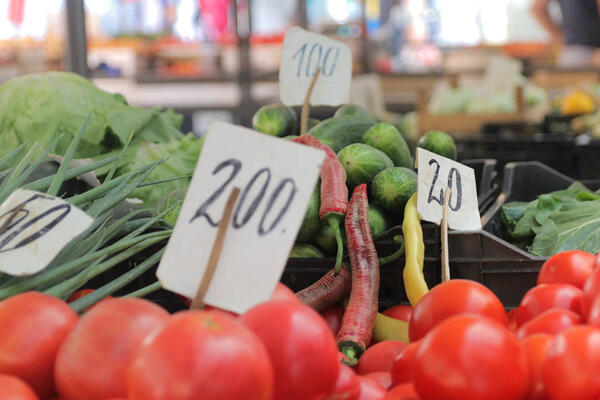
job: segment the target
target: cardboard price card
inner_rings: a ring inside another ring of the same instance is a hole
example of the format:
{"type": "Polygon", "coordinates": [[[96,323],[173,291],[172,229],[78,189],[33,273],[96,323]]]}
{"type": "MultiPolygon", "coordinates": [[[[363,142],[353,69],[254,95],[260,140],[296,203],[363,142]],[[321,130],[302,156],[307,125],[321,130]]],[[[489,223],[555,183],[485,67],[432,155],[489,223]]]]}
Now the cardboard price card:
{"type": "Polygon", "coordinates": [[[34,274],[44,269],[65,246],[77,236],[83,232],[94,222],[93,218],[80,209],[59,198],[31,190],[17,189],[0,207],[0,241],[0,271],[17,276],[24,276],[34,274]]]}
{"type": "Polygon", "coordinates": [[[447,187],[451,189],[448,207],[448,225],[451,229],[460,230],[480,230],[481,226],[474,170],[464,165],[418,147],[417,152],[418,178],[418,194],[417,209],[421,219],[438,224],[441,223],[444,201],[444,192],[447,187]]]}
{"type": "Polygon", "coordinates": [[[323,151],[255,132],[249,129],[217,121],[210,128],[175,227],[156,274],[165,288],[193,299],[203,278],[227,199],[235,186],[240,189],[213,278],[204,299],[205,303],[239,313],[269,299],[280,277],[304,217],[311,195],[315,188],[325,156],[323,151]]]}
{"type": "Polygon", "coordinates": [[[303,103],[310,84],[317,70],[321,67],[321,72],[318,78],[310,100],[310,104],[335,106],[349,102],[351,80],[352,76],[352,56],[350,48],[344,44],[321,35],[309,32],[297,27],[291,27],[286,33],[283,45],[279,75],[279,88],[281,101],[287,105],[299,105],[303,103]]]}

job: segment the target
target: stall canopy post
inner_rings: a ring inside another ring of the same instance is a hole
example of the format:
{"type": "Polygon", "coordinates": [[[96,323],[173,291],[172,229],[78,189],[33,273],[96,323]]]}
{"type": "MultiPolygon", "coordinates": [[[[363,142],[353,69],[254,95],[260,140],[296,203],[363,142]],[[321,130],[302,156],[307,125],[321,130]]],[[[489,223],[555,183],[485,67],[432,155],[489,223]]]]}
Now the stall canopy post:
{"type": "Polygon", "coordinates": [[[246,127],[250,125],[253,110],[251,110],[252,103],[252,97],[251,90],[253,77],[251,71],[250,46],[251,29],[251,0],[234,0],[234,6],[236,29],[236,33],[238,41],[239,60],[238,83],[240,91],[240,98],[238,122],[246,127]]]}
{"type": "Polygon", "coordinates": [[[74,72],[88,78],[89,74],[87,63],[87,51],[86,34],[85,21],[84,0],[67,0],[66,4],[68,43],[68,59],[70,71],[74,72]]]}

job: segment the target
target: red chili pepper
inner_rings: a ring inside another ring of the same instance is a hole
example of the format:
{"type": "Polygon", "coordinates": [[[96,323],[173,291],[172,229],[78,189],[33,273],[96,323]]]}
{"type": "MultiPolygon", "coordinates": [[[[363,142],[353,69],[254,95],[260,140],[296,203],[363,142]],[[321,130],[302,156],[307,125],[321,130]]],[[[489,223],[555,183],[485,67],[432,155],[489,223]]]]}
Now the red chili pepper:
{"type": "Polygon", "coordinates": [[[355,187],[348,209],[345,220],[345,225],[348,242],[348,249],[351,263],[352,287],[349,302],[342,320],[342,325],[337,337],[339,349],[348,359],[351,365],[355,364],[370,342],[378,308],[379,276],[379,262],[369,225],[367,189],[365,183],[355,187]]]}
{"type": "Polygon", "coordinates": [[[337,251],[335,267],[335,275],[339,273],[343,255],[343,244],[340,225],[348,206],[348,190],[346,184],[346,172],[331,148],[321,142],[315,137],[308,135],[302,135],[292,141],[326,151],[327,156],[321,169],[321,195],[320,218],[326,221],[333,231],[337,242],[337,251]]]}
{"type": "Polygon", "coordinates": [[[320,279],[308,287],[296,293],[302,303],[309,306],[318,311],[324,311],[340,301],[345,296],[350,292],[351,284],[351,275],[349,270],[342,264],[339,274],[335,276],[335,269],[330,270],[320,279]]]}

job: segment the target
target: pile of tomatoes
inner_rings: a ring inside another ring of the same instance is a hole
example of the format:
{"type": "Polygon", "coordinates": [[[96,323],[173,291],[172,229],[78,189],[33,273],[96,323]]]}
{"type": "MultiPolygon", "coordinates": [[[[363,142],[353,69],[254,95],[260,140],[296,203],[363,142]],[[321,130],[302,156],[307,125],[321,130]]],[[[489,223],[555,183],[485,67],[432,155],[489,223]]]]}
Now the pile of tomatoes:
{"type": "Polygon", "coordinates": [[[300,303],[297,297],[283,285],[279,285],[271,300],[255,307],[240,316],[218,310],[186,311],[171,315],[151,302],[131,298],[110,298],[97,304],[79,318],[64,301],[36,292],[25,293],[0,302],[0,399],[9,400],[337,400],[529,400],[598,399],[600,395],[600,271],[593,255],[578,251],[569,251],[554,256],[545,263],[538,276],[538,285],[527,292],[519,307],[507,313],[496,296],[480,283],[463,280],[452,280],[434,287],[415,307],[398,306],[384,312],[389,316],[409,321],[410,344],[397,341],[389,341],[371,344],[354,368],[344,365],[344,357],[337,349],[334,335],[339,327],[341,309],[335,308],[320,314],[300,303]]]}

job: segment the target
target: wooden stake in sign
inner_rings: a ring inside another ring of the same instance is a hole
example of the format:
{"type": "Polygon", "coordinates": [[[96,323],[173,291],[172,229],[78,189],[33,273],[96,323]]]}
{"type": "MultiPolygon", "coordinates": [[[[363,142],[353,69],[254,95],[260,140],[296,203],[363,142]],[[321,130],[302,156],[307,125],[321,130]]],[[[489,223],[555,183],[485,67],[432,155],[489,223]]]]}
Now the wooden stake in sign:
{"type": "Polygon", "coordinates": [[[448,241],[448,215],[449,201],[451,193],[451,189],[447,186],[444,193],[444,201],[442,213],[441,228],[441,233],[442,255],[441,253],[442,264],[441,279],[442,283],[450,280],[449,258],[448,241]]]}
{"type": "Polygon", "coordinates": [[[232,191],[227,201],[224,211],[211,252],[205,272],[198,289],[196,295],[191,304],[190,309],[202,309],[204,306],[204,299],[208,290],[218,263],[227,229],[229,225],[235,204],[240,193],[240,188],[235,187],[232,191]]]}
{"type": "Polygon", "coordinates": [[[310,108],[310,99],[317,80],[319,76],[321,71],[321,67],[319,67],[313,77],[309,87],[307,91],[301,111],[301,118],[300,135],[305,134],[307,130],[308,121],[310,108]]]}

